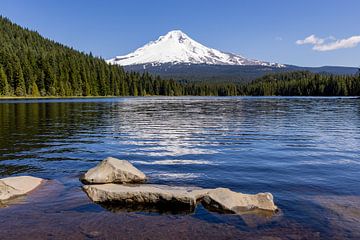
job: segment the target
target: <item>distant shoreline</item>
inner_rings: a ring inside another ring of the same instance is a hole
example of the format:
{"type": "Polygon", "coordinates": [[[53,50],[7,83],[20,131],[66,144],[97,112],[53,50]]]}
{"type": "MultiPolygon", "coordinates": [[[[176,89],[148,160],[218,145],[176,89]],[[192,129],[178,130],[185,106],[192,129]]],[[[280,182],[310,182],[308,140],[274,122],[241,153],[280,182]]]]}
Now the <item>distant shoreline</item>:
{"type": "Polygon", "coordinates": [[[2,99],[3,100],[37,100],[35,99],[43,100],[50,99],[48,100],[55,99],[99,99],[122,98],[141,98],[162,97],[166,98],[173,97],[171,98],[186,97],[207,97],[226,98],[237,97],[241,98],[242,97],[246,98],[250,97],[259,98],[347,98],[360,99],[360,96],[296,96],[298,95],[290,96],[268,95],[269,96],[257,95],[246,95],[224,96],[215,96],[207,95],[209,96],[195,95],[184,95],[176,96],[156,95],[148,95],[144,96],[42,96],[38,97],[24,96],[8,96],[4,97],[0,96],[0,103],[2,99]]]}
{"type": "Polygon", "coordinates": [[[65,99],[80,98],[78,99],[85,98],[109,98],[126,97],[132,97],[130,96],[41,96],[37,97],[27,96],[3,96],[5,97],[0,97],[0,100],[13,100],[20,99],[18,100],[28,99],[65,99]]]}

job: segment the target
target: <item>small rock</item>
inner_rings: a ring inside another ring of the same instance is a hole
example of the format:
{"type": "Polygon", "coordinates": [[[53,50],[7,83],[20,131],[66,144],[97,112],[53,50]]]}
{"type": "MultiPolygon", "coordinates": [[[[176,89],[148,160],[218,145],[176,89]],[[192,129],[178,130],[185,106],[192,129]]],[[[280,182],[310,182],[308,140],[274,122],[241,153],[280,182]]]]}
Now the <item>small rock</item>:
{"type": "Polygon", "coordinates": [[[38,187],[43,181],[43,179],[29,176],[19,176],[17,177],[11,177],[0,179],[0,201],[8,200],[9,199],[17,196],[24,195],[28,193],[38,187]]]}
{"type": "Polygon", "coordinates": [[[226,188],[216,188],[218,189],[211,190],[204,196],[203,201],[204,205],[215,210],[232,213],[241,214],[247,211],[257,209],[272,211],[276,211],[277,208],[273,201],[273,197],[271,193],[260,193],[252,195],[253,194],[245,194],[232,191],[226,188]]]}
{"type": "Polygon", "coordinates": [[[132,164],[125,160],[120,160],[112,157],[108,157],[101,162],[95,167],[87,171],[80,179],[82,182],[90,184],[118,183],[142,183],[146,181],[146,177],[144,173],[143,173],[132,165],[132,164]]]}

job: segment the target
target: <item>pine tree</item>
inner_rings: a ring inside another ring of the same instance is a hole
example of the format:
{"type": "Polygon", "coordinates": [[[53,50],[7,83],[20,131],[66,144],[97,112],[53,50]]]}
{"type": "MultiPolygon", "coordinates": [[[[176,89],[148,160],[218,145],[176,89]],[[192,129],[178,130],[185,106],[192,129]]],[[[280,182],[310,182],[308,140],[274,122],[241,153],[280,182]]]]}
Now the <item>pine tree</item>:
{"type": "Polygon", "coordinates": [[[15,65],[13,78],[15,94],[17,96],[25,96],[26,94],[25,80],[23,74],[21,66],[19,62],[20,61],[16,61],[15,65]]]}
{"type": "Polygon", "coordinates": [[[7,80],[7,77],[4,70],[2,66],[0,64],[0,95],[3,96],[9,96],[10,94],[10,87],[7,80]]]}
{"type": "Polygon", "coordinates": [[[32,82],[29,88],[29,94],[34,97],[39,97],[40,95],[40,94],[39,90],[35,81],[32,81],[32,82]]]}

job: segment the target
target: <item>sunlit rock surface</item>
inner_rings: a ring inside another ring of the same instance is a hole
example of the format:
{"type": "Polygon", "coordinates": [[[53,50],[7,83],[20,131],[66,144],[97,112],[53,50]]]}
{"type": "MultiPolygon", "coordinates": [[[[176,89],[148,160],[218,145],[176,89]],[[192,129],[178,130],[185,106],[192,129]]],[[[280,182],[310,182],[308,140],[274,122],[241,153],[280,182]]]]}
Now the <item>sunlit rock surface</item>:
{"type": "Polygon", "coordinates": [[[85,185],[83,188],[92,201],[103,203],[112,203],[116,202],[120,205],[126,204],[130,208],[135,205],[142,205],[163,207],[167,207],[192,210],[196,205],[197,201],[205,196],[209,190],[205,189],[189,187],[178,187],[162,185],[154,185],[150,184],[134,185],[106,184],[100,185],[85,185]]]}
{"type": "Polygon", "coordinates": [[[17,177],[11,177],[0,179],[0,201],[2,201],[10,199],[19,196],[24,195],[30,192],[39,186],[43,181],[43,179],[29,176],[19,176],[17,177]]]}
{"type": "Polygon", "coordinates": [[[142,183],[146,181],[146,177],[144,173],[143,173],[135,167],[129,162],[125,160],[120,160],[112,157],[108,157],[102,161],[95,167],[89,170],[83,175],[81,176],[80,180],[85,183],[95,184],[112,183],[142,183]]]}
{"type": "Polygon", "coordinates": [[[273,197],[271,193],[246,194],[234,192],[226,188],[219,188],[208,191],[208,194],[205,195],[203,200],[204,204],[214,210],[227,212],[232,213],[241,214],[247,211],[256,209],[272,211],[276,211],[277,208],[273,201],[273,197]]]}

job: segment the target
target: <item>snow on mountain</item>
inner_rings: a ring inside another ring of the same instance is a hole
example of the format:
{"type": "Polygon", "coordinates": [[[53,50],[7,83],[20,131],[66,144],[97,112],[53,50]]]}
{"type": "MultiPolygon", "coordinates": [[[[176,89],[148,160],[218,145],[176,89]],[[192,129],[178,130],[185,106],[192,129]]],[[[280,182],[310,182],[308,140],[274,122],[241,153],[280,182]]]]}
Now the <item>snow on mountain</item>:
{"type": "Polygon", "coordinates": [[[109,64],[118,64],[123,66],[144,64],[150,64],[154,66],[166,63],[178,64],[182,63],[191,64],[228,65],[255,65],[279,67],[285,67],[282,64],[265,62],[256,60],[251,60],[235,54],[227,53],[211,48],[209,48],[197,42],[181,31],[179,30],[169,31],[165,36],[160,36],[157,40],[149,43],[129,54],[122,56],[118,56],[107,61],[109,64]]]}

